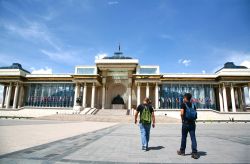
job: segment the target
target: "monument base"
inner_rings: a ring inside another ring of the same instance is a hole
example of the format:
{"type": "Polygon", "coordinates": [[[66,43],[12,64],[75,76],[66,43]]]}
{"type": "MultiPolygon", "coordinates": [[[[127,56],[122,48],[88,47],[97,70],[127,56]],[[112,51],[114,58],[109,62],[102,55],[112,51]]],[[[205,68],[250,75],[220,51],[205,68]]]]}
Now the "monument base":
{"type": "Polygon", "coordinates": [[[124,109],[124,104],[112,104],[112,109],[124,109]]]}
{"type": "Polygon", "coordinates": [[[73,109],[74,113],[79,114],[83,108],[83,107],[79,105],[80,106],[76,105],[78,106],[74,106],[73,109]]]}

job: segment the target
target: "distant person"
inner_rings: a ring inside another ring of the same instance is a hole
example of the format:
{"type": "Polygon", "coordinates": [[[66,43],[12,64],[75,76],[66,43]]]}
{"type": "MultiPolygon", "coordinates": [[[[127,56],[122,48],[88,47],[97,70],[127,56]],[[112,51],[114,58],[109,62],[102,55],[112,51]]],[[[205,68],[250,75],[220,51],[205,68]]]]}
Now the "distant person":
{"type": "Polygon", "coordinates": [[[186,93],[184,96],[184,100],[182,104],[181,105],[181,109],[182,127],[182,132],[181,145],[180,150],[177,151],[177,154],[180,155],[185,155],[186,144],[187,134],[189,133],[191,138],[192,144],[192,152],[191,157],[195,159],[198,159],[199,157],[197,151],[197,144],[195,132],[196,128],[195,120],[197,119],[197,114],[195,105],[191,102],[192,95],[190,93],[186,93]]]}
{"type": "Polygon", "coordinates": [[[153,128],[155,127],[155,117],[153,108],[151,104],[151,102],[149,98],[145,98],[142,104],[138,106],[135,115],[135,124],[137,124],[138,113],[139,114],[140,112],[140,119],[139,123],[141,134],[142,150],[148,151],[148,146],[150,135],[151,123],[153,128]]]}

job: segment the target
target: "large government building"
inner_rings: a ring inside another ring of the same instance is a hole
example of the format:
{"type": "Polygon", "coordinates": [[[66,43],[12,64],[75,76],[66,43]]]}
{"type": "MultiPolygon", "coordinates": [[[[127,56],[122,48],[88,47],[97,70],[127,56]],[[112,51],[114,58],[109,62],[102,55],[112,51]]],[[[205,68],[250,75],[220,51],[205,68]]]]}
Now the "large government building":
{"type": "Polygon", "coordinates": [[[146,96],[152,100],[152,104],[156,110],[162,110],[179,109],[185,92],[191,92],[193,96],[192,102],[195,103],[198,109],[212,109],[221,112],[243,112],[248,110],[250,79],[250,69],[242,66],[237,66],[230,62],[226,63],[223,68],[212,74],[178,74],[160,73],[160,66],[144,65],[140,65],[138,60],[133,58],[124,56],[122,52],[115,52],[113,56],[95,60],[95,65],[91,66],[75,66],[75,74],[32,74],[26,70],[18,63],[14,63],[10,66],[4,67],[0,67],[0,83],[3,87],[3,99],[0,108],[6,108],[10,110],[20,108],[45,109],[49,108],[56,109],[73,109],[77,106],[81,106],[81,109],[87,108],[106,109],[116,109],[121,108],[126,109],[130,109],[134,108],[141,103],[146,96]]]}

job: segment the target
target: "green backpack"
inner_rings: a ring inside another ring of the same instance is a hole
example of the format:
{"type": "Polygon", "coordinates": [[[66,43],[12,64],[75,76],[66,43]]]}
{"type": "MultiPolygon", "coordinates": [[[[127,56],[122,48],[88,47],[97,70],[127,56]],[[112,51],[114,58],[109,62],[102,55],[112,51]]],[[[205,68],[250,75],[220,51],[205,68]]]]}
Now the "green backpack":
{"type": "Polygon", "coordinates": [[[140,122],[143,124],[150,124],[152,119],[152,114],[148,106],[146,105],[144,105],[144,109],[141,111],[140,116],[140,122]]]}

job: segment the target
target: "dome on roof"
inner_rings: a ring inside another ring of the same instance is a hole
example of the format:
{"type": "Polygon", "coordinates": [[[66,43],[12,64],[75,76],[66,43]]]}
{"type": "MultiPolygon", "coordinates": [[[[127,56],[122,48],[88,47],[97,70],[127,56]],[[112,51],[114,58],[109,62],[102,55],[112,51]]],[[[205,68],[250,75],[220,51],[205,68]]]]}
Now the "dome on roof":
{"type": "Polygon", "coordinates": [[[10,66],[8,66],[0,67],[0,69],[19,69],[25,71],[25,72],[30,73],[30,72],[22,68],[22,65],[18,63],[14,63],[10,66]]]}
{"type": "Polygon", "coordinates": [[[238,66],[233,63],[235,62],[227,62],[223,65],[225,66],[223,67],[217,71],[215,72],[218,72],[223,69],[247,69],[247,67],[243,66],[238,66]]]}
{"type": "Polygon", "coordinates": [[[120,52],[115,52],[113,56],[104,57],[103,59],[132,59],[132,57],[128,57],[123,55],[123,53],[119,51],[120,52]]]}
{"type": "Polygon", "coordinates": [[[248,67],[242,66],[237,66],[233,63],[235,62],[227,62],[225,63],[223,68],[231,68],[229,69],[240,68],[245,69],[248,67]]]}

